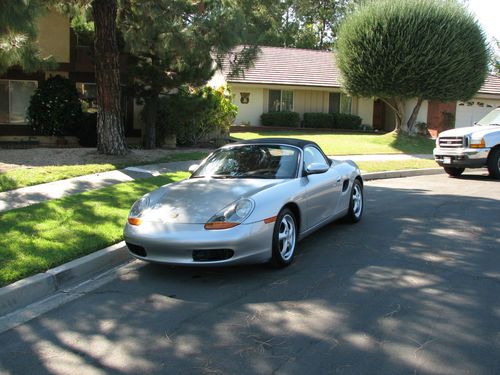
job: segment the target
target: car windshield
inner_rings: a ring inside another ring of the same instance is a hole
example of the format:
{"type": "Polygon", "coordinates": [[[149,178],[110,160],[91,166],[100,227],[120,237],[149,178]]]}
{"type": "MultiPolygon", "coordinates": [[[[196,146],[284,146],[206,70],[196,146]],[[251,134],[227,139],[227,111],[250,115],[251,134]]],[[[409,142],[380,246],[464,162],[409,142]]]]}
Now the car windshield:
{"type": "Polygon", "coordinates": [[[481,126],[486,126],[495,125],[499,126],[500,124],[500,109],[495,109],[497,110],[493,110],[480,120],[478,121],[476,125],[481,126]]]}
{"type": "Polygon", "coordinates": [[[219,178],[255,178],[278,179],[287,179],[296,177],[299,155],[299,150],[293,147],[276,145],[242,145],[244,146],[225,147],[216,151],[193,173],[192,178],[200,178],[204,177],[219,178]]]}

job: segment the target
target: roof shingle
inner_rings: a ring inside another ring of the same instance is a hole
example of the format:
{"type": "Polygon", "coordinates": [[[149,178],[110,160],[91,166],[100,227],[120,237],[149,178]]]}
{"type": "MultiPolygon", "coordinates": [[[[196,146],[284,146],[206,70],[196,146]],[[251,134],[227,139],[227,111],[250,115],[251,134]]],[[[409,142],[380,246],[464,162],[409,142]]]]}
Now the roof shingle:
{"type": "Polygon", "coordinates": [[[228,82],[232,82],[287,85],[329,87],[340,87],[339,76],[339,72],[335,64],[334,56],[332,52],[290,48],[274,47],[260,47],[261,51],[258,57],[251,68],[247,69],[244,74],[237,77],[229,75],[229,64],[225,64],[223,70],[228,82]]]}
{"type": "MultiPolygon", "coordinates": [[[[246,70],[243,75],[237,76],[230,76],[229,62],[226,61],[223,68],[223,72],[228,82],[235,83],[243,83],[289,85],[300,86],[321,87],[340,88],[340,72],[336,65],[333,52],[291,48],[261,46],[259,55],[252,67],[246,70]]],[[[500,95],[500,77],[489,75],[478,93],[500,95]]]]}

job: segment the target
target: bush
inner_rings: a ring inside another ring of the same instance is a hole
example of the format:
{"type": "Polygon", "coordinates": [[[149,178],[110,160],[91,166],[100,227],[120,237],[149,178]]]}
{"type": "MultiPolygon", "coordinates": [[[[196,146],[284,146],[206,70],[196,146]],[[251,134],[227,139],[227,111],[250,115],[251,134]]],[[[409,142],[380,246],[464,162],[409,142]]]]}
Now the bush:
{"type": "Polygon", "coordinates": [[[237,113],[237,107],[231,101],[231,97],[225,86],[217,90],[207,86],[198,89],[194,89],[187,87],[181,87],[177,94],[169,95],[161,98],[158,108],[157,127],[157,139],[161,142],[167,135],[174,134],[177,136],[177,143],[181,145],[190,145],[215,139],[216,140],[228,136],[230,127],[237,113]]]}
{"type": "Polygon", "coordinates": [[[79,124],[76,134],[79,139],[80,145],[84,147],[97,147],[97,113],[91,113],[83,112],[79,124]]]}
{"type": "Polygon", "coordinates": [[[82,115],[82,111],[78,93],[74,84],[66,78],[56,75],[43,82],[37,89],[31,98],[28,110],[28,121],[32,128],[35,135],[53,136],[70,135],[74,135],[82,115]]]}
{"type": "Polygon", "coordinates": [[[334,123],[334,128],[343,129],[358,129],[361,127],[362,119],[358,116],[350,114],[339,113],[335,113],[334,115],[333,113],[334,123]]]}
{"type": "Polygon", "coordinates": [[[299,127],[300,123],[300,117],[299,113],[295,112],[269,112],[261,114],[261,121],[263,126],[289,127],[299,127]]]}
{"type": "Polygon", "coordinates": [[[304,117],[303,126],[306,128],[334,128],[334,118],[332,114],[326,113],[304,113],[304,117]]]}

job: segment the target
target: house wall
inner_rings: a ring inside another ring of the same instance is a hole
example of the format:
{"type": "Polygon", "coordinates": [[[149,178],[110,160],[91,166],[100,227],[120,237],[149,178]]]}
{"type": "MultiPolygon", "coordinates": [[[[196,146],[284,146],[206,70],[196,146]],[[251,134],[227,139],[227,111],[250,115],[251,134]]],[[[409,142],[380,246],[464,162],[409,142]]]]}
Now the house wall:
{"type": "Polygon", "coordinates": [[[260,125],[260,116],[264,111],[264,87],[254,87],[231,85],[231,89],[233,98],[232,101],[238,108],[238,113],[234,123],[238,125],[245,124],[255,126],[260,125]],[[241,93],[249,93],[249,102],[246,104],[241,103],[241,93]]]}
{"type": "MultiPolygon", "coordinates": [[[[261,114],[268,112],[269,90],[291,90],[294,94],[294,111],[299,113],[302,117],[304,113],[311,112],[319,112],[328,113],[329,109],[329,92],[340,92],[340,89],[329,89],[313,87],[309,88],[305,88],[301,86],[261,85],[253,84],[241,84],[233,83],[229,85],[232,95],[232,101],[238,108],[238,114],[234,122],[235,125],[246,124],[244,125],[258,126],[261,124],[260,119],[261,114]],[[250,93],[249,103],[245,104],[241,103],[241,93],[250,93]]],[[[366,119],[362,123],[372,125],[373,100],[369,100],[363,101],[357,98],[353,98],[352,107],[352,113],[357,115],[359,111],[364,111],[366,119]]],[[[219,79],[216,77],[208,83],[214,88],[216,83],[220,83],[219,79]]]]}
{"type": "Polygon", "coordinates": [[[49,11],[49,13],[41,18],[40,19],[38,25],[39,32],[38,37],[38,42],[42,56],[46,57],[52,55],[58,63],[70,63],[70,22],[68,17],[60,14],[55,11],[49,11]]]}
{"type": "MultiPolygon", "coordinates": [[[[423,101],[421,107],[417,116],[416,123],[420,122],[427,123],[428,103],[428,101],[423,101]]],[[[408,99],[405,103],[405,115],[404,124],[408,121],[417,102],[416,98],[412,99],[408,99]]]]}
{"type": "Polygon", "coordinates": [[[373,124],[373,112],[374,102],[373,98],[358,98],[357,103],[357,115],[361,117],[362,121],[362,124],[372,126],[373,124]]]}

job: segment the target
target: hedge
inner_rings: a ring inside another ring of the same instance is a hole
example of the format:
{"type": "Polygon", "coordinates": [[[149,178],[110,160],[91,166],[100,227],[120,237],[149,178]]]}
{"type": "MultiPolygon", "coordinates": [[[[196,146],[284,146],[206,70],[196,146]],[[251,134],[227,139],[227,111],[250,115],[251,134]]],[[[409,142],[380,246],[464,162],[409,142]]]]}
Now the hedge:
{"type": "Polygon", "coordinates": [[[299,127],[300,123],[300,117],[299,113],[295,112],[269,112],[261,114],[261,121],[263,126],[288,127],[299,127]]]}
{"type": "Polygon", "coordinates": [[[303,124],[305,128],[323,128],[346,129],[359,129],[363,120],[358,116],[349,114],[337,113],[332,114],[324,113],[304,113],[304,120],[303,124]]]}
{"type": "Polygon", "coordinates": [[[325,113],[304,113],[304,117],[303,126],[306,128],[334,128],[334,118],[331,114],[325,113]]]}
{"type": "Polygon", "coordinates": [[[361,125],[362,121],[362,119],[358,116],[350,114],[339,113],[335,113],[334,115],[333,113],[334,121],[334,126],[335,128],[344,129],[359,129],[361,125]]]}

